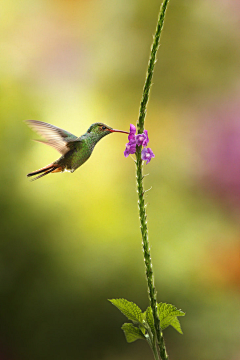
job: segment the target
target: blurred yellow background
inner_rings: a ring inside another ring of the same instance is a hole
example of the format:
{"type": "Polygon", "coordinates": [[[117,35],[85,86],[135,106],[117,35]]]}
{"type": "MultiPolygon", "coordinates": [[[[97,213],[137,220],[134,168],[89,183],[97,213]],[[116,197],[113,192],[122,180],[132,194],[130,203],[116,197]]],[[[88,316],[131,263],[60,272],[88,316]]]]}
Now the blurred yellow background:
{"type": "MultiPolygon", "coordinates": [[[[125,135],[113,134],[103,139],[97,146],[90,160],[74,173],[52,174],[32,183],[25,177],[27,173],[44,166],[60,157],[54,149],[31,141],[37,137],[22,120],[33,119],[47,122],[81,136],[93,122],[101,121],[117,129],[128,130],[130,123],[136,123],[152,38],[154,33],[160,4],[160,0],[80,0],[9,0],[2,3],[0,29],[0,135],[1,139],[0,216],[1,251],[0,258],[0,360],[66,360],[89,359],[114,360],[140,360],[153,359],[148,345],[141,341],[128,345],[120,328],[126,319],[106,299],[122,297],[135,302],[144,310],[148,305],[147,292],[139,226],[134,162],[130,157],[125,160],[123,153],[127,139],[125,135]]],[[[144,187],[153,189],[147,193],[149,234],[159,301],[172,303],[186,312],[186,318],[180,318],[184,335],[180,335],[172,328],[165,329],[165,337],[170,360],[240,360],[240,304],[239,300],[240,280],[240,106],[239,102],[240,86],[239,66],[240,54],[240,2],[235,0],[170,0],[160,47],[145,127],[149,130],[150,145],[156,156],[144,169],[147,174],[144,187]]]]}

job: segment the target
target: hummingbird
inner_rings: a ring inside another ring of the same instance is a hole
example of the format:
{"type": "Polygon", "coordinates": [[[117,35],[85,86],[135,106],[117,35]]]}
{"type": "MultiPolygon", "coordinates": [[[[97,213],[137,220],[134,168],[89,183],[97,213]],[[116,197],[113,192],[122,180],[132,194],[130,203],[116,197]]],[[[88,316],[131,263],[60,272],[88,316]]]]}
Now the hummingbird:
{"type": "Polygon", "coordinates": [[[59,159],[48,165],[40,169],[27,174],[27,177],[37,176],[31,180],[36,180],[48,174],[66,171],[74,172],[79,167],[88,160],[97,142],[107,135],[115,132],[129,134],[128,132],[114,129],[100,122],[92,124],[89,128],[86,133],[79,137],[76,136],[67,131],[47,123],[35,120],[27,120],[26,123],[46,140],[34,140],[49,145],[59,151],[62,155],[59,159]]]}

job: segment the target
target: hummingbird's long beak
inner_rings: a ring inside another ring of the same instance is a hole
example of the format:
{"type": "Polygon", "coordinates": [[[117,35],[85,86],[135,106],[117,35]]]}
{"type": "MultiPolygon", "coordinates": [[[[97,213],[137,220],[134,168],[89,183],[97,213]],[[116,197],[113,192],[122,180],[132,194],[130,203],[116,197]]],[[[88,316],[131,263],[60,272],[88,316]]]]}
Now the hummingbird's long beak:
{"type": "Polygon", "coordinates": [[[113,129],[109,129],[110,132],[117,132],[122,133],[129,134],[129,132],[127,132],[119,130],[113,129]]]}

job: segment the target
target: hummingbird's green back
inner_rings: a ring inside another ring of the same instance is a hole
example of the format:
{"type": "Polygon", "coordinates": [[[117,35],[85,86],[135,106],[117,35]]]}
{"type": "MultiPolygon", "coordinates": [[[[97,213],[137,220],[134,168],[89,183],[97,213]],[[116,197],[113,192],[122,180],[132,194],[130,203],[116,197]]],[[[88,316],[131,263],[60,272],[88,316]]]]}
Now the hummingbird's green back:
{"type": "Polygon", "coordinates": [[[85,162],[86,162],[92,153],[93,150],[98,141],[102,139],[105,136],[111,133],[112,128],[109,127],[102,123],[93,123],[89,128],[85,134],[73,141],[68,144],[70,151],[63,156],[54,163],[61,166],[65,166],[65,169],[73,172],[85,162]]]}

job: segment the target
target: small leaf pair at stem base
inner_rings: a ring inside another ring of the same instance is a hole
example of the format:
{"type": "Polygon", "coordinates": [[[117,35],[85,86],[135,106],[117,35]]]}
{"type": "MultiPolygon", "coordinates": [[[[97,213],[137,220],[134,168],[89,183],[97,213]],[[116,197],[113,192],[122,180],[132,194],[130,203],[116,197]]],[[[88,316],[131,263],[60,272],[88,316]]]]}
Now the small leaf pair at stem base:
{"type": "MultiPolygon", "coordinates": [[[[127,301],[126,299],[113,299],[109,301],[121,311],[127,318],[134,323],[127,323],[123,324],[122,329],[124,332],[127,342],[131,343],[139,339],[143,339],[147,340],[151,347],[155,347],[156,340],[154,322],[152,311],[151,307],[148,307],[146,311],[142,312],[141,310],[135,303],[127,301]]],[[[158,315],[160,319],[160,324],[162,331],[170,325],[175,328],[178,332],[182,334],[181,327],[177,316],[183,316],[186,314],[182,311],[177,309],[174,305],[163,303],[157,304],[158,311],[158,315]]]]}

